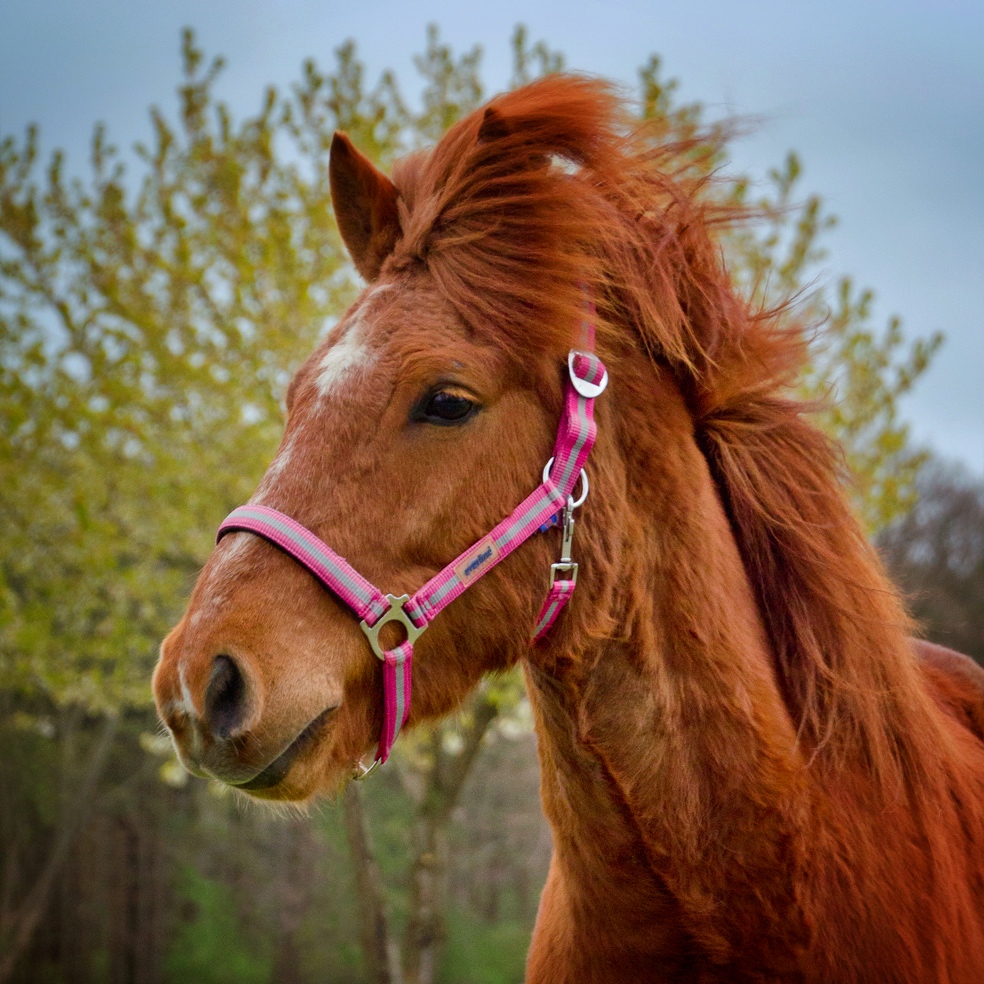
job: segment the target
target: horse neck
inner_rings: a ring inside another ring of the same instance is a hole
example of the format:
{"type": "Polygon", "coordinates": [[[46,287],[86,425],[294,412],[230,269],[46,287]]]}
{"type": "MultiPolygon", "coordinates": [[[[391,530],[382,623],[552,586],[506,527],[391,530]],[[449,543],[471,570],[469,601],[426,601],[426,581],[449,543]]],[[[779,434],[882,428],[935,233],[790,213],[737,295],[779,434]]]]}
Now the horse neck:
{"type": "MultiPolygon", "coordinates": [[[[795,733],[778,685],[755,601],[727,520],[703,456],[695,445],[688,416],[676,392],[664,394],[657,425],[635,429],[623,446],[630,447],[634,467],[626,467],[626,488],[608,523],[621,530],[621,546],[609,535],[609,558],[588,557],[584,581],[599,575],[616,584],[610,616],[619,630],[575,653],[538,653],[527,664],[528,686],[539,738],[544,807],[555,834],[554,879],[612,912],[631,897],[624,892],[627,876],[639,887],[649,882],[647,905],[663,910],[662,926],[673,926],[709,948],[730,949],[727,917],[715,912],[709,902],[752,887],[762,901],[762,913],[742,915],[748,940],[748,919],[787,921],[782,935],[798,937],[792,886],[798,864],[802,810],[806,809],[795,733]]],[[[625,428],[631,408],[616,408],[614,414],[625,428]]],[[[785,960],[758,955],[778,967],[785,960]]]]}

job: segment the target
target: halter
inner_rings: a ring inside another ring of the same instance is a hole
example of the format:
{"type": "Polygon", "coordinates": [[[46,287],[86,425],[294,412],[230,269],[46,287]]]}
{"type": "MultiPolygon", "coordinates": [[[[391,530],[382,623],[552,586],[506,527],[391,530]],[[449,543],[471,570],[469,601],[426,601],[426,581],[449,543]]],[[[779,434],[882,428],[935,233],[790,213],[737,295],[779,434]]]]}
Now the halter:
{"type": "Polygon", "coordinates": [[[361,619],[360,625],[375,655],[382,661],[384,684],[384,723],[374,762],[367,768],[361,766],[356,778],[363,779],[388,758],[393,744],[408,715],[411,696],[411,668],[414,643],[436,617],[451,602],[535,533],[553,527],[562,511],[563,538],[560,560],[551,566],[550,587],[533,631],[533,643],[546,635],[573,594],[577,578],[577,564],[570,559],[574,527],[573,511],[586,499],[589,488],[584,466],[596,436],[592,401],[606,389],[609,374],[594,351],[593,305],[589,305],[591,316],[584,324],[585,349],[570,350],[564,407],[552,458],[545,465],[542,483],[504,520],[410,596],[384,594],[320,539],[284,513],[261,505],[245,505],[234,510],[219,527],[216,542],[231,532],[248,532],[258,535],[294,558],[361,619]],[[405,629],[406,640],[392,649],[383,650],[378,637],[383,626],[396,621],[405,629]],[[575,500],[572,495],[580,477],[582,494],[575,500]]]}

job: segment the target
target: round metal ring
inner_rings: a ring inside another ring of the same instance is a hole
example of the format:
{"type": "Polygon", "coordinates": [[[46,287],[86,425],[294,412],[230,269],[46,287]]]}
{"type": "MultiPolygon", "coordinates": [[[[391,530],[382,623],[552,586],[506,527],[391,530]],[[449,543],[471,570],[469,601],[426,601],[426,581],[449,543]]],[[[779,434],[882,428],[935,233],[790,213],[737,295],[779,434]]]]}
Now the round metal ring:
{"type": "Polygon", "coordinates": [[[580,497],[576,499],[569,498],[569,502],[570,508],[575,509],[582,505],[585,501],[588,495],[589,489],[589,483],[586,471],[582,468],[579,477],[582,484],[582,491],[580,497]]]}
{"type": "MultiPolygon", "coordinates": [[[[582,490],[580,496],[575,500],[569,496],[568,503],[569,507],[573,509],[577,508],[583,504],[587,497],[589,490],[589,483],[586,471],[582,468],[579,476],[582,486],[582,490]]],[[[546,482],[549,477],[550,470],[554,462],[555,458],[552,456],[546,464],[542,476],[542,481],[546,482]]]]}
{"type": "Polygon", "coordinates": [[[381,763],[379,758],[375,758],[373,762],[368,767],[364,765],[361,760],[358,761],[353,771],[351,778],[355,781],[362,781],[368,778],[378,767],[381,763]]]}

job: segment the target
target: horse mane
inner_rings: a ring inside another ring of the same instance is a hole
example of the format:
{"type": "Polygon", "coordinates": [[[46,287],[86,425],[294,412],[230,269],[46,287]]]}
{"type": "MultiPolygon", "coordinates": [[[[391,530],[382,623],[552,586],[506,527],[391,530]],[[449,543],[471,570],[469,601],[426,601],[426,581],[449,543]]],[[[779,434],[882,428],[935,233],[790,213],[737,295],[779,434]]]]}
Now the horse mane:
{"type": "Polygon", "coordinates": [[[727,200],[708,173],[721,144],[706,133],[674,141],[664,123],[641,124],[610,84],[577,75],[553,75],[492,101],[489,107],[460,120],[432,151],[413,153],[395,166],[402,236],[387,264],[393,271],[425,266],[467,326],[522,354],[526,347],[566,354],[583,314],[581,284],[599,301],[599,348],[617,353],[639,343],[656,365],[671,370],[691,410],[698,442],[719,490],[764,621],[783,695],[801,737],[817,760],[834,764],[858,763],[897,792],[900,784],[938,796],[941,785],[925,778],[948,739],[924,689],[907,637],[910,621],[841,491],[841,454],[808,418],[809,408],[794,398],[789,389],[807,353],[804,330],[786,310],[758,310],[735,288],[723,260],[717,231],[752,217],[750,208],[727,200]]]}

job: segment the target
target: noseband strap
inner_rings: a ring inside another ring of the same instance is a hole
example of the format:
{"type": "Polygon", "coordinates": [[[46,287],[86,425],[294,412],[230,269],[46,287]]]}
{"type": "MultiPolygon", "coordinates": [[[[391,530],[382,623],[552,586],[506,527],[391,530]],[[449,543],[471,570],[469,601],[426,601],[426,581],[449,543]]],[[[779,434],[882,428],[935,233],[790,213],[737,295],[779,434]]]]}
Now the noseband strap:
{"type": "MultiPolygon", "coordinates": [[[[549,529],[563,512],[564,539],[561,560],[552,566],[550,589],[534,627],[533,642],[545,636],[572,595],[578,567],[570,558],[574,503],[573,494],[597,434],[592,402],[606,388],[608,376],[603,364],[592,351],[572,350],[568,360],[569,371],[563,411],[552,460],[540,485],[504,520],[410,596],[385,595],[317,536],[283,513],[261,505],[247,505],[237,508],[221,523],[216,540],[234,531],[255,533],[291,556],[360,617],[363,631],[384,668],[384,722],[375,760],[364,775],[386,760],[409,711],[411,692],[411,667],[414,641],[446,606],[536,532],[549,529]],[[408,638],[394,649],[382,650],[378,631],[391,620],[401,623],[408,638]]],[[[587,349],[593,348],[593,323],[586,324],[587,349]]]]}

